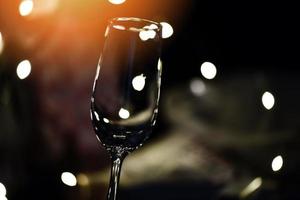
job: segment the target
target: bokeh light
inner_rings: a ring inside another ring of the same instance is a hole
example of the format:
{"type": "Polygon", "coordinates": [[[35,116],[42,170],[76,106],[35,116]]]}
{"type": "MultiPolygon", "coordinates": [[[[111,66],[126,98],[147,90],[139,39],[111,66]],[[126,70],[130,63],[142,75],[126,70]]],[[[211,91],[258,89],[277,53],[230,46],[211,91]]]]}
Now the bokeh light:
{"type": "Polygon", "coordinates": [[[2,36],[2,34],[0,31],[0,56],[4,48],[4,40],[2,36]]]}
{"type": "Polygon", "coordinates": [[[203,76],[204,77],[207,79],[211,79],[215,78],[215,77],[217,73],[217,69],[215,65],[213,63],[209,62],[205,62],[201,65],[200,69],[201,73],[203,76]]]}
{"type": "Polygon", "coordinates": [[[123,108],[122,107],[119,111],[119,114],[120,118],[125,119],[129,118],[130,114],[131,113],[127,110],[123,108]]]}
{"type": "Polygon", "coordinates": [[[67,172],[63,172],[61,175],[61,179],[64,184],[73,187],[71,186],[76,186],[77,182],[77,180],[75,176],[76,175],[71,174],[73,173],[67,172]]]}
{"type": "Polygon", "coordinates": [[[16,72],[17,72],[17,76],[21,79],[24,79],[28,77],[31,72],[31,64],[29,60],[24,60],[22,61],[18,64],[16,72]]]}
{"type": "Polygon", "coordinates": [[[109,123],[110,122],[107,118],[103,118],[103,120],[105,123],[109,123]]]}
{"type": "Polygon", "coordinates": [[[190,89],[192,93],[196,96],[202,96],[206,91],[206,87],[203,81],[199,79],[193,79],[192,81],[191,79],[190,85],[190,89]]]}
{"type": "Polygon", "coordinates": [[[262,99],[262,103],[264,107],[268,110],[272,109],[275,103],[275,99],[274,96],[269,92],[267,91],[263,94],[262,99]]]}
{"type": "Polygon", "coordinates": [[[174,32],[172,27],[169,23],[165,22],[162,22],[160,23],[162,27],[162,38],[168,38],[172,36],[174,32]]]}
{"type": "Polygon", "coordinates": [[[258,177],[256,178],[252,181],[244,188],[240,194],[241,197],[244,198],[246,197],[258,189],[262,184],[262,178],[260,177],[258,177]]]}
{"type": "Polygon", "coordinates": [[[277,155],[279,156],[276,156],[273,160],[271,165],[272,169],[274,172],[277,171],[278,171],[282,168],[283,164],[283,159],[281,155],[277,155]]]}
{"type": "Polygon", "coordinates": [[[118,5],[118,4],[122,4],[127,0],[109,0],[110,3],[118,5]]]}
{"type": "Polygon", "coordinates": [[[141,32],[140,30],[139,36],[142,41],[147,41],[149,39],[154,39],[156,35],[156,32],[153,30],[142,30],[141,32]]]}
{"type": "Polygon", "coordinates": [[[139,75],[133,78],[132,83],[133,88],[137,91],[142,91],[145,85],[145,83],[146,77],[142,74],[140,75],[139,75]]]}
{"type": "Polygon", "coordinates": [[[21,2],[19,6],[19,12],[21,16],[26,16],[30,15],[33,9],[34,5],[33,1],[31,0],[25,0],[21,1],[21,2]]]}
{"type": "Polygon", "coordinates": [[[6,187],[4,186],[5,185],[0,182],[0,197],[3,196],[4,197],[5,196],[7,191],[6,192],[6,187]]]}
{"type": "Polygon", "coordinates": [[[0,200],[7,200],[7,197],[5,196],[0,196],[0,200]]]}

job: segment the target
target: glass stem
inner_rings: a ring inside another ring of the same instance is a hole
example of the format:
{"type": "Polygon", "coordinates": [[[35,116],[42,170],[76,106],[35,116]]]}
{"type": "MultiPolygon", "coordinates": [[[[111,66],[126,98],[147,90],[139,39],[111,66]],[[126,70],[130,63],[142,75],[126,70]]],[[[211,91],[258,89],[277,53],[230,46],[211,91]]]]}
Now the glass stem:
{"type": "Polygon", "coordinates": [[[107,200],[115,200],[117,199],[117,195],[119,182],[120,175],[122,163],[125,156],[113,156],[112,159],[111,174],[109,187],[107,196],[107,200]]]}

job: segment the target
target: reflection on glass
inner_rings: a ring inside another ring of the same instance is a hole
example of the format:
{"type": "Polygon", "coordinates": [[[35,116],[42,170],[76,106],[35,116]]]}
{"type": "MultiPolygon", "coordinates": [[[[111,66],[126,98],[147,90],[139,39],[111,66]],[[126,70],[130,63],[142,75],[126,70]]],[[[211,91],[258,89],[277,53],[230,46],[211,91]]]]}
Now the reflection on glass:
{"type": "Polygon", "coordinates": [[[76,175],[71,174],[73,173],[67,172],[63,172],[61,175],[61,179],[64,184],[73,187],[71,186],[76,186],[77,182],[77,180],[75,176],[76,175]]]}
{"type": "Polygon", "coordinates": [[[246,197],[258,189],[262,184],[262,178],[260,177],[258,177],[256,178],[245,187],[240,194],[241,197],[244,198],[246,197]]]}
{"type": "Polygon", "coordinates": [[[137,91],[142,91],[145,85],[145,83],[146,77],[142,74],[140,75],[139,75],[133,78],[132,83],[133,88],[137,91]]]}
{"type": "Polygon", "coordinates": [[[105,123],[109,123],[109,120],[107,118],[103,118],[103,120],[105,123]]]}
{"type": "Polygon", "coordinates": [[[124,26],[118,25],[113,25],[113,28],[120,30],[125,30],[126,28],[124,26]]]}
{"type": "Polygon", "coordinates": [[[262,103],[264,107],[268,110],[272,109],[275,103],[275,99],[274,96],[269,92],[267,91],[263,94],[262,99],[262,103]]]}
{"type": "Polygon", "coordinates": [[[166,22],[162,22],[160,23],[162,26],[162,38],[168,38],[172,36],[174,31],[173,30],[172,26],[168,23],[166,22]]]}
{"type": "Polygon", "coordinates": [[[162,62],[160,58],[158,61],[157,68],[161,73],[162,70],[162,62]]]}
{"type": "Polygon", "coordinates": [[[281,155],[277,155],[279,156],[276,156],[273,160],[271,165],[272,169],[274,172],[277,171],[278,171],[282,168],[283,164],[283,159],[281,155]]]}
{"type": "Polygon", "coordinates": [[[209,62],[205,62],[201,65],[200,69],[201,73],[203,76],[204,77],[207,79],[211,79],[215,78],[215,77],[217,73],[217,69],[215,65],[213,63],[209,62]]]}
{"type": "MultiPolygon", "coordinates": [[[[100,120],[99,116],[97,112],[94,112],[95,117],[98,122],[100,120]]],[[[92,117],[91,116],[91,118],[92,118],[92,117]]]]}
{"type": "Polygon", "coordinates": [[[121,4],[125,2],[127,0],[109,0],[110,3],[115,4],[121,4]]]}
{"type": "Polygon", "coordinates": [[[196,96],[202,96],[206,91],[206,87],[203,81],[199,79],[193,79],[192,81],[191,79],[190,85],[190,89],[192,93],[196,96]]]}
{"type": "Polygon", "coordinates": [[[25,0],[21,1],[21,2],[19,6],[19,12],[21,16],[26,16],[30,14],[31,14],[31,13],[33,9],[34,4],[32,0],[25,0]]]}
{"type": "Polygon", "coordinates": [[[17,74],[17,75],[20,79],[24,79],[28,77],[31,72],[31,64],[29,60],[25,60],[21,61],[18,65],[16,70],[17,74]]]}
{"type": "Polygon", "coordinates": [[[6,191],[7,193],[6,188],[7,187],[3,186],[5,185],[0,182],[0,196],[6,196],[6,191]]]}
{"type": "Polygon", "coordinates": [[[4,48],[4,40],[1,33],[0,31],[0,56],[4,48]]]}

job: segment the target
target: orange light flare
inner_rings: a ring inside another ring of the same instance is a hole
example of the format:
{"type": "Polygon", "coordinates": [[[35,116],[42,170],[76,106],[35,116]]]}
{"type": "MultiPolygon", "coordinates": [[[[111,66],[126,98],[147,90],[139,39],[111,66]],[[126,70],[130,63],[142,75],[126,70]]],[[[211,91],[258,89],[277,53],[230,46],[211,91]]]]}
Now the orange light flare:
{"type": "Polygon", "coordinates": [[[121,4],[113,4],[107,0],[32,0],[33,6],[31,13],[26,16],[21,16],[19,12],[19,7],[21,2],[31,0],[20,0],[4,1],[0,0],[0,26],[4,27],[1,31],[6,33],[7,40],[12,41],[23,48],[31,58],[41,60],[48,63],[57,60],[57,56],[62,56],[60,52],[64,52],[64,57],[70,56],[76,59],[84,59],[83,56],[74,57],[73,55],[77,55],[84,52],[89,52],[90,56],[95,56],[96,61],[101,49],[104,39],[104,34],[107,22],[110,18],[119,17],[135,17],[144,18],[159,22],[168,22],[174,29],[174,34],[181,28],[185,19],[189,16],[188,12],[191,7],[191,0],[166,0],[160,1],[146,0],[142,1],[138,0],[127,0],[121,4]]]}

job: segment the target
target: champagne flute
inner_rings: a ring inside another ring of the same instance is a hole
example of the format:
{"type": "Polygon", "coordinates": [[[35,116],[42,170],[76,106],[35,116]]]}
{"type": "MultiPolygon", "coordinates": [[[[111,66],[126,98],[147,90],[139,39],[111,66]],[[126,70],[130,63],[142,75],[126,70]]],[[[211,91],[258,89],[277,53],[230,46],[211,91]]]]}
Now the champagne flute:
{"type": "Polygon", "coordinates": [[[98,139],[110,154],[112,162],[111,175],[109,188],[107,196],[107,200],[116,200],[121,167],[123,159],[131,152],[141,146],[150,135],[153,127],[156,122],[160,92],[161,76],[162,64],[160,60],[160,48],[162,28],[159,23],[144,19],[123,17],[110,20],[105,32],[105,42],[96,73],[91,100],[91,118],[96,135],[98,139]]]}

